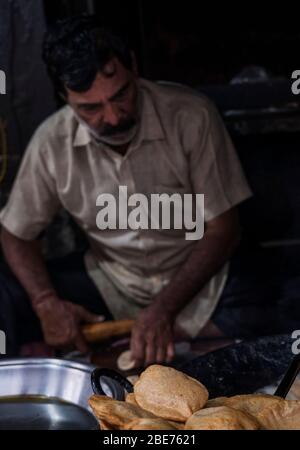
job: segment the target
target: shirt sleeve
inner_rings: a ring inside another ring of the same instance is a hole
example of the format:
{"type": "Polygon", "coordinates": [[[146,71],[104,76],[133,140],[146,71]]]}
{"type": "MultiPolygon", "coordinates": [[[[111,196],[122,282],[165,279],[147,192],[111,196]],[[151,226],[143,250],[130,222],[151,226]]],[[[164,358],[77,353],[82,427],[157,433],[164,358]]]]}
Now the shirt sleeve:
{"type": "Polygon", "coordinates": [[[38,129],[31,140],[26,150],[11,192],[7,203],[0,213],[0,223],[10,232],[21,239],[28,240],[33,240],[41,233],[52,220],[54,216],[61,206],[58,198],[55,180],[50,170],[51,162],[47,156],[47,140],[38,129]]]}
{"type": "Polygon", "coordinates": [[[186,125],[184,134],[185,144],[188,153],[191,181],[194,193],[204,194],[204,200],[205,220],[208,221],[220,215],[253,195],[249,187],[238,157],[228,133],[217,110],[211,102],[203,98],[199,108],[193,111],[193,115],[186,125]]]}

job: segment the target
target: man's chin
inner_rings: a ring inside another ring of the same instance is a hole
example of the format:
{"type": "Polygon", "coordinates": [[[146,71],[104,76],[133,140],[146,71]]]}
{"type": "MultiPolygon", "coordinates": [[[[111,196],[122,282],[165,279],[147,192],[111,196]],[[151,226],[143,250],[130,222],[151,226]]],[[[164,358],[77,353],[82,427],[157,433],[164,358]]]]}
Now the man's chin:
{"type": "Polygon", "coordinates": [[[133,139],[135,135],[137,130],[134,126],[131,130],[125,133],[121,133],[108,136],[97,134],[97,136],[95,136],[98,141],[102,142],[111,146],[119,146],[130,143],[133,139]]]}
{"type": "Polygon", "coordinates": [[[102,136],[97,139],[97,140],[112,147],[116,147],[128,144],[132,141],[133,137],[129,136],[131,137],[125,136],[127,137],[122,136],[116,137],[118,136],[110,137],[105,137],[105,138],[102,136]]]}

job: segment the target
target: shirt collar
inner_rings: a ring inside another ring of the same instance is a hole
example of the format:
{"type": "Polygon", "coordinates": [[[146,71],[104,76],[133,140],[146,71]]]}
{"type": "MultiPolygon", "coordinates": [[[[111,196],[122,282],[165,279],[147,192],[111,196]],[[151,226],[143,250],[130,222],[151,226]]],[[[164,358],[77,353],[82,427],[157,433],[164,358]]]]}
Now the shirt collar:
{"type": "Polygon", "coordinates": [[[91,142],[92,138],[86,127],[80,123],[73,113],[74,120],[76,124],[76,127],[73,142],[73,146],[75,147],[79,147],[86,146],[91,142]]]}

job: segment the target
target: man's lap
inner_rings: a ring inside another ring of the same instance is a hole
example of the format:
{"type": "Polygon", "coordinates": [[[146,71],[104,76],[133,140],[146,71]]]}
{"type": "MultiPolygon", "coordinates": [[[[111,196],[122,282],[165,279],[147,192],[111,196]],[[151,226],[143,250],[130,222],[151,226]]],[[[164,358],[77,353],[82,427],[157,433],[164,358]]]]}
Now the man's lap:
{"type": "MultiPolygon", "coordinates": [[[[235,256],[231,262],[228,279],[217,307],[211,319],[214,324],[228,337],[250,337],[291,331],[300,327],[300,276],[297,271],[283,270],[278,266],[276,258],[272,255],[266,259],[262,251],[250,253],[245,259],[245,254],[235,256]]],[[[43,339],[39,321],[32,309],[28,298],[22,287],[4,262],[0,260],[0,326],[7,334],[9,348],[15,353],[17,346],[23,343],[43,339]]],[[[108,320],[113,318],[95,285],[85,270],[83,253],[74,253],[65,257],[48,262],[47,267],[53,284],[59,296],[64,299],[83,306],[93,313],[104,315],[108,320]]]]}

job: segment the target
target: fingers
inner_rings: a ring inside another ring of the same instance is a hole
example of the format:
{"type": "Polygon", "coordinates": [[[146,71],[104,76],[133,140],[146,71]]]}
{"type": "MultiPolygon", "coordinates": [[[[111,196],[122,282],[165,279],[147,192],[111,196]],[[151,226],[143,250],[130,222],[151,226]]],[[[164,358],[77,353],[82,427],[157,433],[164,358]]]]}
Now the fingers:
{"type": "Polygon", "coordinates": [[[91,323],[95,323],[102,322],[105,320],[105,316],[101,315],[97,315],[90,312],[83,307],[78,305],[77,306],[77,310],[79,317],[80,321],[91,323]]]}
{"type": "Polygon", "coordinates": [[[96,315],[91,313],[81,306],[73,304],[70,302],[64,301],[59,304],[59,307],[54,311],[56,312],[44,317],[41,323],[45,340],[50,346],[57,348],[63,348],[67,346],[75,346],[81,353],[87,353],[88,347],[80,331],[80,322],[96,322],[103,321],[105,317],[96,315]]]}
{"type": "Polygon", "coordinates": [[[130,350],[131,350],[133,359],[136,361],[136,367],[146,366],[157,363],[168,363],[172,361],[175,353],[173,339],[172,335],[162,333],[161,335],[157,336],[153,333],[148,333],[145,335],[136,332],[132,333],[131,344],[130,350]]]}
{"type": "Polygon", "coordinates": [[[157,345],[156,354],[156,362],[158,363],[162,363],[166,362],[167,342],[162,341],[157,345]]]}
{"type": "Polygon", "coordinates": [[[147,340],[146,344],[145,355],[145,365],[147,366],[152,364],[156,362],[157,346],[155,340],[155,336],[151,335],[150,335],[147,340]]]}
{"type": "Polygon", "coordinates": [[[174,344],[172,336],[168,335],[162,335],[156,347],[156,357],[155,359],[156,363],[168,363],[172,361],[174,357],[175,350],[174,349],[174,344]]]}
{"type": "Polygon", "coordinates": [[[163,342],[159,344],[155,343],[155,341],[149,341],[146,343],[145,354],[145,367],[152,364],[159,363],[157,364],[169,363],[173,360],[174,356],[174,346],[173,342],[167,343],[163,342]]]}
{"type": "Polygon", "coordinates": [[[172,361],[174,359],[175,353],[175,348],[173,340],[171,341],[170,341],[167,347],[167,359],[166,359],[168,363],[172,361]]]}
{"type": "Polygon", "coordinates": [[[132,354],[132,358],[135,362],[135,367],[141,367],[144,365],[145,353],[145,343],[143,338],[141,334],[134,329],[132,331],[130,343],[130,350],[132,354]]]}

